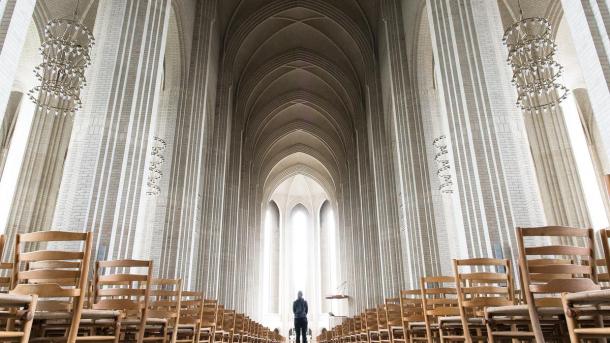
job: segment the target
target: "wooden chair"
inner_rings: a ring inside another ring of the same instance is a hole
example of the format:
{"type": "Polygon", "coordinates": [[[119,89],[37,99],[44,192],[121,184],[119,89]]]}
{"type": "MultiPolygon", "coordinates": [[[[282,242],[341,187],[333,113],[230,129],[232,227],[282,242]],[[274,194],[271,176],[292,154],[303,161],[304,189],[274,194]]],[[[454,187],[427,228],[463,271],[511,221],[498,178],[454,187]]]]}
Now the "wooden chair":
{"type": "Polygon", "coordinates": [[[218,304],[216,300],[212,300],[206,299],[203,306],[201,323],[200,330],[200,335],[199,342],[209,343],[213,343],[215,339],[216,332],[217,326],[222,324],[222,314],[224,311],[224,307],[218,304]]]}
{"type": "Polygon", "coordinates": [[[127,259],[125,260],[97,261],[95,266],[92,310],[106,311],[111,317],[117,312],[121,313],[120,319],[109,325],[108,318],[100,319],[93,322],[94,328],[99,334],[104,333],[118,341],[122,332],[124,341],[134,340],[139,343],[143,342],[149,306],[152,275],[152,260],[135,260],[127,259]],[[110,329],[111,325],[116,329],[110,329]]]}
{"type": "Polygon", "coordinates": [[[377,313],[377,309],[373,308],[365,310],[364,315],[364,319],[363,323],[365,327],[367,339],[368,343],[380,343],[380,337],[378,324],[377,313]]]}
{"type": "Polygon", "coordinates": [[[364,313],[361,313],[355,316],[354,315],[354,320],[353,324],[354,332],[352,336],[352,339],[356,342],[366,342],[368,341],[368,337],[366,333],[366,327],[364,317],[364,313]]]}
{"type": "Polygon", "coordinates": [[[254,322],[251,318],[247,317],[245,319],[244,329],[244,333],[242,334],[241,343],[251,343],[252,341],[252,330],[254,323],[254,322]]]}
{"type": "Polygon", "coordinates": [[[376,310],[377,314],[377,326],[378,338],[379,342],[386,343],[390,343],[391,341],[390,334],[390,330],[388,324],[386,309],[385,303],[378,306],[376,310]]]}
{"type": "Polygon", "coordinates": [[[421,278],[422,305],[424,310],[424,316],[426,327],[426,336],[429,343],[434,342],[436,336],[443,342],[449,340],[463,340],[462,330],[455,280],[454,276],[431,276],[421,278]]]}
{"type": "Polygon", "coordinates": [[[240,343],[245,333],[246,316],[243,314],[239,313],[235,315],[235,318],[233,330],[233,331],[231,339],[231,343],[240,343]]]}
{"type": "Polygon", "coordinates": [[[12,280],[11,294],[20,295],[38,295],[35,317],[36,325],[40,324],[33,333],[33,337],[51,341],[51,337],[39,337],[47,333],[46,329],[54,323],[59,323],[60,329],[52,334],[59,336],[53,338],[71,343],[77,341],[83,306],[92,244],[91,233],[51,231],[16,234],[12,280]],[[71,246],[62,250],[60,246],[71,246]]]}
{"type": "Polygon", "coordinates": [[[153,278],[151,283],[149,306],[146,322],[145,336],[144,341],[160,341],[164,343],[168,341],[168,337],[170,343],[175,343],[177,337],[181,306],[182,288],[182,279],[171,279],[153,278]]]}
{"type": "Polygon", "coordinates": [[[234,310],[225,310],[222,317],[222,325],[220,329],[216,331],[221,338],[220,342],[227,343],[232,343],[232,338],[234,329],[236,314],[234,310]]]}
{"type": "Polygon", "coordinates": [[[360,316],[356,316],[351,318],[350,327],[350,333],[349,342],[351,343],[355,343],[359,342],[360,336],[360,331],[362,326],[361,322],[361,318],[360,316]]]}
{"type": "Polygon", "coordinates": [[[401,311],[402,324],[405,331],[405,336],[410,342],[423,341],[427,341],[426,332],[426,327],[422,302],[422,296],[421,289],[416,289],[414,290],[401,290],[399,299],[401,311]]]}
{"type": "Polygon", "coordinates": [[[203,295],[201,292],[187,291],[183,291],[182,295],[180,317],[178,328],[178,334],[176,342],[185,343],[198,343],[199,341],[204,302],[203,295]]]}
{"type": "Polygon", "coordinates": [[[21,343],[25,343],[29,342],[33,321],[35,314],[38,297],[37,295],[26,295],[4,294],[0,294],[0,308],[4,309],[0,312],[0,316],[4,326],[4,330],[0,331],[0,341],[18,341],[21,343]]]}
{"type": "Polygon", "coordinates": [[[575,293],[562,293],[562,303],[570,336],[571,342],[580,342],[581,339],[604,338],[610,337],[610,327],[607,326],[610,313],[610,280],[608,276],[608,261],[610,261],[610,250],[608,242],[608,238],[610,230],[603,228],[600,232],[600,236],[603,249],[604,258],[596,260],[598,283],[603,290],[584,291],[575,293]]]}
{"type": "MultiPolygon", "coordinates": [[[[27,342],[31,333],[32,320],[35,310],[37,299],[37,295],[29,296],[21,296],[15,295],[3,296],[10,291],[12,284],[12,279],[13,263],[9,262],[0,262],[0,310],[0,327],[8,328],[4,333],[0,330],[0,338],[5,337],[13,340],[18,339],[27,342]],[[14,331],[15,321],[18,321],[23,330],[19,331],[14,331]]],[[[0,235],[0,260],[4,260],[5,235],[0,235]]]]}
{"type": "Polygon", "coordinates": [[[485,309],[489,307],[507,306],[515,304],[514,295],[514,286],[511,261],[506,259],[482,258],[453,260],[453,267],[458,296],[458,303],[465,342],[480,341],[487,339],[485,313],[485,309]]]}
{"type": "Polygon", "coordinates": [[[390,338],[390,343],[401,342],[407,343],[406,342],[407,339],[405,334],[406,330],[404,329],[402,317],[400,298],[390,298],[385,300],[385,307],[387,322],[390,338]]]}
{"type": "Polygon", "coordinates": [[[546,226],[548,227],[517,228],[517,238],[519,249],[519,264],[526,305],[491,307],[486,309],[486,317],[495,325],[488,325],[490,342],[497,337],[521,339],[534,339],[538,342],[544,342],[545,337],[558,340],[567,335],[560,294],[599,289],[596,279],[593,230],[558,226],[546,226]],[[503,329],[510,326],[510,330],[497,329],[496,321],[501,321],[503,329]]]}

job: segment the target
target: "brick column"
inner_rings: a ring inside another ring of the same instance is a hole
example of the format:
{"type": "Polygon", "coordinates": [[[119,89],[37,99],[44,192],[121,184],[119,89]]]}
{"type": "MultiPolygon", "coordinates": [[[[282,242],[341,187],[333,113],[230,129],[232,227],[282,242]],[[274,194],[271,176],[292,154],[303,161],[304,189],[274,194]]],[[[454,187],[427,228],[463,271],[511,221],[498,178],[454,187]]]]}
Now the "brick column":
{"type": "Polygon", "coordinates": [[[462,222],[456,223],[456,227],[462,227],[466,238],[468,254],[472,256],[497,256],[501,254],[507,257],[516,252],[515,227],[521,225],[538,225],[544,223],[544,218],[533,165],[527,141],[522,114],[514,105],[515,94],[510,81],[510,71],[505,61],[506,53],[501,42],[503,31],[497,2],[482,0],[427,0],[427,7],[435,64],[435,71],[442,114],[448,122],[447,141],[452,157],[451,161],[456,177],[453,196],[457,204],[456,211],[461,212],[462,222]]]}
{"type": "Polygon", "coordinates": [[[92,64],[88,73],[89,86],[83,91],[84,108],[76,115],[53,223],[55,229],[84,231],[89,229],[95,233],[95,248],[99,258],[114,258],[133,257],[134,245],[142,243],[142,231],[136,229],[142,196],[146,196],[146,184],[152,134],[158,107],[158,97],[170,9],[170,0],[109,0],[100,2],[94,32],[96,43],[92,53],[92,64]]]}
{"type": "Polygon", "coordinates": [[[603,146],[601,150],[603,167],[604,174],[610,174],[610,117],[607,112],[610,107],[610,21],[609,4],[607,0],[598,1],[582,0],[562,0],[563,11],[570,30],[577,57],[580,65],[587,67],[582,69],[582,73],[586,86],[595,120],[600,131],[600,136],[603,146]]]}

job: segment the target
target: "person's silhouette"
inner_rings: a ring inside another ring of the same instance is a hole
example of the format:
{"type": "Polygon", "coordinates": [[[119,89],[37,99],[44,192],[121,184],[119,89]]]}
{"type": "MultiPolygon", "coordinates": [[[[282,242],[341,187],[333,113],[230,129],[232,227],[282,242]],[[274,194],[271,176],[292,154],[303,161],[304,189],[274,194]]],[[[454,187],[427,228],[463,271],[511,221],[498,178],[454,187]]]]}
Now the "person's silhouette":
{"type": "Polygon", "coordinates": [[[300,338],[303,337],[303,343],[307,343],[307,319],[308,307],[307,302],[303,298],[303,292],[299,290],[297,299],[293,302],[294,324],[296,336],[296,343],[300,343],[301,342],[300,338]]]}

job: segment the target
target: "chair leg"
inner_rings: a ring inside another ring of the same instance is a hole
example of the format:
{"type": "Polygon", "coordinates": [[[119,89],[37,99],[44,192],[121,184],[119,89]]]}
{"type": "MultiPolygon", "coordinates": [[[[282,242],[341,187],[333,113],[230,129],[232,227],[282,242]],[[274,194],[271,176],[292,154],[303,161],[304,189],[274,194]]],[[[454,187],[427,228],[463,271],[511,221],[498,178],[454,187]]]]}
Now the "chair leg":
{"type": "Polygon", "coordinates": [[[579,342],[579,338],[575,332],[576,325],[576,321],[574,317],[570,312],[570,308],[564,293],[563,295],[562,293],[562,304],[564,309],[566,321],[569,333],[570,340],[572,343],[576,343],[579,342]]]}

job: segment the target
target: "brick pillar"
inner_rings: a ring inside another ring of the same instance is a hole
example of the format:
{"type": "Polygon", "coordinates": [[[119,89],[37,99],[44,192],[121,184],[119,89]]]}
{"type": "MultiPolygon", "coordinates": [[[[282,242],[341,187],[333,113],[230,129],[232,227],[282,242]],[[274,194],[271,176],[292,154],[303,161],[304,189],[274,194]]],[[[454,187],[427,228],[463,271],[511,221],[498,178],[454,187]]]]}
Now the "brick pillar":
{"type": "Polygon", "coordinates": [[[602,166],[605,174],[610,174],[610,117],[607,112],[610,107],[610,16],[608,0],[599,1],[579,0],[562,0],[563,11],[570,30],[577,57],[580,65],[586,67],[581,70],[586,86],[595,120],[599,129],[602,146],[600,150],[602,166]]]}
{"type": "Polygon", "coordinates": [[[507,257],[516,252],[515,227],[521,225],[538,225],[544,223],[544,218],[533,165],[528,146],[522,115],[514,104],[515,94],[510,81],[510,71],[505,61],[507,53],[501,42],[503,31],[497,2],[484,0],[427,0],[427,11],[431,34],[440,107],[447,124],[447,145],[450,150],[451,168],[455,169],[454,194],[457,212],[461,213],[462,221],[454,226],[465,234],[468,254],[472,256],[497,256],[501,254],[507,257]]]}
{"type": "Polygon", "coordinates": [[[146,183],[152,136],[151,130],[154,126],[158,109],[158,99],[170,8],[170,0],[109,0],[100,2],[94,30],[96,41],[92,54],[92,64],[88,71],[89,86],[83,92],[83,110],[76,114],[53,223],[55,229],[83,231],[90,230],[94,232],[97,258],[121,258],[133,256],[134,245],[142,244],[143,228],[137,229],[137,221],[142,197],[146,195],[146,183]]]}

